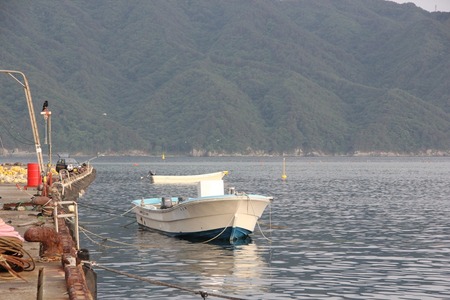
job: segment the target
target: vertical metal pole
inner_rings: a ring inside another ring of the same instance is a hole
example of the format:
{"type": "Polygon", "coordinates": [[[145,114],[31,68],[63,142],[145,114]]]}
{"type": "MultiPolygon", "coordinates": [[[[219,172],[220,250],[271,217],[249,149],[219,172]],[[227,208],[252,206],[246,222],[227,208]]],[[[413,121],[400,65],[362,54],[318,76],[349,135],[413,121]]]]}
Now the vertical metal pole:
{"type": "Polygon", "coordinates": [[[58,208],[57,210],[58,205],[55,205],[54,210],[54,215],[55,229],[57,233],[59,233],[58,222],[59,222],[58,215],[58,208]]]}
{"type": "Polygon", "coordinates": [[[46,132],[45,130],[45,140],[44,144],[48,145],[48,162],[46,170],[45,169],[47,175],[51,173],[52,159],[52,150],[51,133],[52,135],[51,128],[51,111],[46,110],[40,113],[44,116],[46,132]]]}
{"type": "Polygon", "coordinates": [[[44,118],[45,125],[46,131],[45,129],[44,141],[44,145],[48,145],[48,118],[44,118]]]}
{"type": "Polygon", "coordinates": [[[48,172],[51,172],[52,158],[52,137],[51,120],[51,112],[49,112],[48,119],[48,139],[49,163],[49,168],[48,172]]]}
{"type": "Polygon", "coordinates": [[[74,201],[75,211],[75,232],[76,244],[77,248],[75,249],[79,250],[80,249],[79,240],[79,235],[78,218],[78,209],[77,202],[74,201]]]}
{"type": "Polygon", "coordinates": [[[52,150],[51,131],[51,112],[48,112],[48,129],[47,127],[48,133],[48,161],[47,172],[49,188],[52,184],[53,182],[52,171],[51,173],[52,163],[52,150]]]}

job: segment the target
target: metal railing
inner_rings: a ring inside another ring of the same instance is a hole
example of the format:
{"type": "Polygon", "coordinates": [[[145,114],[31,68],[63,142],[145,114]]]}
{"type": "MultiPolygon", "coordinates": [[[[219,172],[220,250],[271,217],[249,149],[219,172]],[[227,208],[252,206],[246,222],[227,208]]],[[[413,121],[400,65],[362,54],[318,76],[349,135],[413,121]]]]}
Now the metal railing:
{"type": "Polygon", "coordinates": [[[74,219],[74,236],[76,243],[76,249],[78,250],[80,249],[79,242],[79,238],[78,217],[78,207],[77,202],[73,201],[58,201],[54,209],[54,214],[55,229],[57,233],[59,233],[59,229],[58,218],[66,218],[73,217],[74,219]],[[70,206],[73,205],[73,212],[71,213],[58,214],[58,206],[61,205],[68,205],[70,211],[70,206]]]}

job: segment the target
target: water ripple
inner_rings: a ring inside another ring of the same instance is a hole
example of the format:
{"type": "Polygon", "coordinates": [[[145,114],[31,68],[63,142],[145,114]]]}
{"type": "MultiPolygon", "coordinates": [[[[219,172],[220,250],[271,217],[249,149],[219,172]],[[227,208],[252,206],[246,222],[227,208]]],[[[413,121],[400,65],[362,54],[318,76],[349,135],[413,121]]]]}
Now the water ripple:
{"type": "MultiPolygon", "coordinates": [[[[131,200],[150,195],[194,193],[196,188],[186,191],[181,188],[156,187],[141,179],[149,169],[180,173],[199,173],[220,170],[230,170],[226,185],[240,190],[272,195],[275,199],[260,221],[264,236],[257,230],[249,243],[232,247],[208,244],[198,244],[166,237],[153,232],[139,229],[135,224],[125,227],[134,219],[120,218],[101,224],[86,225],[87,229],[107,239],[116,239],[133,246],[102,247],[83,237],[82,244],[91,250],[93,259],[102,264],[141,276],[192,288],[248,299],[441,299],[450,298],[450,225],[448,221],[450,217],[450,158],[427,159],[411,158],[373,158],[369,160],[360,158],[287,158],[287,181],[281,181],[281,160],[277,158],[186,158],[163,162],[153,159],[140,161],[137,165],[130,157],[127,161],[110,160],[99,163],[97,179],[80,202],[82,223],[106,219],[104,209],[119,213],[129,210],[131,200]]],[[[194,295],[171,288],[155,286],[98,269],[99,299],[198,299],[198,295],[194,295]]],[[[114,246],[107,240],[105,246],[114,246]]]]}

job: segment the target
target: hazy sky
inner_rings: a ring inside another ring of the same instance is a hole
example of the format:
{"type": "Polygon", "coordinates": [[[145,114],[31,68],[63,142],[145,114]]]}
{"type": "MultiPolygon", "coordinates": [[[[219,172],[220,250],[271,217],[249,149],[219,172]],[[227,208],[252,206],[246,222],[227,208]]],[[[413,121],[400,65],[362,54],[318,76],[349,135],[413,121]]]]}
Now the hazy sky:
{"type": "Polygon", "coordinates": [[[399,3],[406,3],[411,2],[415,4],[416,6],[420,7],[425,10],[433,12],[434,12],[436,7],[437,11],[441,11],[450,12],[450,0],[389,0],[399,3]]]}

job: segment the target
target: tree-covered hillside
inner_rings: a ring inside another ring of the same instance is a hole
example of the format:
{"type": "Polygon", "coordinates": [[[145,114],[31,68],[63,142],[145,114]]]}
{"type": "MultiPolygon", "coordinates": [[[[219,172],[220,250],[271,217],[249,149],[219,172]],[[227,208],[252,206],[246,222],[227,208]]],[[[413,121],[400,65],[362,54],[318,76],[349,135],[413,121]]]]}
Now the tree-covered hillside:
{"type": "MultiPolygon", "coordinates": [[[[85,0],[63,1],[6,0],[2,3],[0,13],[0,69],[22,70],[28,77],[37,112],[46,99],[52,112],[53,146],[57,152],[128,152],[136,150],[154,154],[163,152],[185,154],[312,154],[352,154],[356,152],[385,152],[422,153],[428,150],[450,152],[450,13],[429,13],[411,4],[402,5],[382,0],[201,1],[145,0],[127,1],[85,0]]],[[[26,105],[20,85],[6,75],[0,74],[0,114],[0,137],[5,148],[27,148],[26,140],[31,140],[26,105]]]]}

